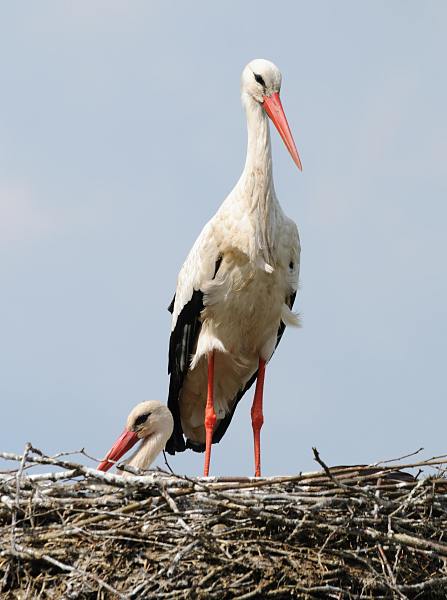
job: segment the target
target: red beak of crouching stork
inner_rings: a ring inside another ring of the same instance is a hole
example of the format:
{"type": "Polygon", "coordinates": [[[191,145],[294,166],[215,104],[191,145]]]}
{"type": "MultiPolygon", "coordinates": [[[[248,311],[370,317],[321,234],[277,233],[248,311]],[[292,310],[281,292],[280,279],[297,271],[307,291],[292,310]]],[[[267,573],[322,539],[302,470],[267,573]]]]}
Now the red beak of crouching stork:
{"type": "Polygon", "coordinates": [[[102,462],[96,467],[101,471],[107,471],[116,464],[118,460],[134,446],[139,440],[137,434],[129,430],[125,429],[111,448],[102,462]]]}

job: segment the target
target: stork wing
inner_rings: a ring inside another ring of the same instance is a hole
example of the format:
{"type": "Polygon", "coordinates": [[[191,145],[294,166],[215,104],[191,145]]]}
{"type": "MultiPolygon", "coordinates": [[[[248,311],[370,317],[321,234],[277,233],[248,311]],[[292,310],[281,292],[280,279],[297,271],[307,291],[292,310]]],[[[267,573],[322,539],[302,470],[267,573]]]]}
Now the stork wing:
{"type": "Polygon", "coordinates": [[[204,283],[214,278],[220,265],[221,261],[212,233],[212,222],[208,222],[195,243],[180,272],[177,285],[176,293],[168,309],[173,315],[169,349],[168,372],[170,376],[168,402],[168,406],[172,413],[174,420],[174,428],[173,433],[166,445],[167,452],[171,454],[185,450],[185,443],[181,423],[178,399],[185,379],[201,328],[201,313],[204,307],[202,287],[204,283]]]}
{"type": "MultiPolygon", "coordinates": [[[[174,418],[174,430],[166,445],[166,450],[171,454],[185,450],[185,445],[181,423],[178,400],[184,378],[189,366],[190,358],[194,351],[195,344],[201,328],[200,314],[203,308],[203,293],[199,290],[194,290],[191,298],[184,306],[177,319],[175,327],[170,336],[168,370],[170,377],[169,385],[168,406],[174,418]]],[[[171,313],[174,309],[175,295],[169,309],[171,313]]]]}

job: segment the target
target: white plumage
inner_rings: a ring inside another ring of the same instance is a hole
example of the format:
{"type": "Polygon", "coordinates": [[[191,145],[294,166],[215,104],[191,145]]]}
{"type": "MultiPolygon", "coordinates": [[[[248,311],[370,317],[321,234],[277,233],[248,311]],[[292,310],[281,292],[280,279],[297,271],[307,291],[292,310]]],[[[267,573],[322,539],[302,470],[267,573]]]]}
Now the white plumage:
{"type": "MultiPolygon", "coordinates": [[[[296,224],[285,215],[277,199],[273,183],[270,136],[266,103],[277,98],[281,83],[281,73],[271,62],[258,59],[248,64],[242,74],[242,100],[247,114],[248,144],[246,163],[239,181],[214,216],[205,226],[197,239],[179,273],[175,298],[173,306],[170,357],[171,385],[169,403],[176,422],[176,430],[167,447],[168,451],[183,450],[179,435],[180,427],[194,449],[202,449],[205,442],[204,416],[207,396],[208,358],[214,350],[214,406],[217,418],[215,432],[223,420],[231,414],[238,395],[256,372],[259,360],[269,360],[277,344],[280,325],[298,325],[298,318],[290,309],[299,284],[300,242],[296,224]],[[185,350],[190,352],[179,366],[181,382],[174,363],[185,350]],[[196,318],[196,334],[191,341],[191,329],[184,330],[196,318]]],[[[294,148],[288,146],[295,161],[301,167],[290,131],[286,126],[294,148]]],[[[272,118],[284,139],[284,135],[273,114],[272,118]]]]}

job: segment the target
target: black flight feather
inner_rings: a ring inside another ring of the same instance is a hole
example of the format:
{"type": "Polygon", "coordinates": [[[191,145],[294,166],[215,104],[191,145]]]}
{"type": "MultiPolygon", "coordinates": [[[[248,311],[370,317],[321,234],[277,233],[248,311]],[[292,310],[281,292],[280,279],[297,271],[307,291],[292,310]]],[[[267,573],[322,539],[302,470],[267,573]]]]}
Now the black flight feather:
{"type": "Polygon", "coordinates": [[[176,451],[181,452],[185,450],[185,443],[181,424],[178,400],[185,376],[188,370],[191,356],[194,351],[194,347],[201,329],[200,314],[204,307],[203,302],[203,292],[199,290],[194,290],[192,297],[185,305],[178,317],[175,327],[170,336],[168,370],[170,377],[169,385],[168,406],[173,416],[174,422],[174,430],[166,445],[166,451],[174,455],[176,451]]]}
{"type": "MultiPolygon", "coordinates": [[[[168,367],[168,373],[170,377],[168,399],[168,406],[174,418],[174,430],[166,445],[166,451],[171,454],[185,450],[185,444],[181,422],[178,400],[185,376],[189,368],[190,362],[202,325],[200,318],[201,313],[204,307],[203,300],[203,292],[195,289],[191,298],[184,306],[178,316],[175,327],[170,336],[168,367]]],[[[223,258],[219,256],[216,262],[213,278],[214,280],[223,258]]],[[[168,308],[169,312],[173,313],[175,296],[168,308]]]]}

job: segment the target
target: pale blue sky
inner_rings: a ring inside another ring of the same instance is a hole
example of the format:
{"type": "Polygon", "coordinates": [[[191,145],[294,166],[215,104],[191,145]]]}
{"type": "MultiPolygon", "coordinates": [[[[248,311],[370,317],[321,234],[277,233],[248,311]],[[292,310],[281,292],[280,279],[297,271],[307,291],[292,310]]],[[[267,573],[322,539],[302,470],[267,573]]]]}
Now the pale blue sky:
{"type": "MultiPolygon", "coordinates": [[[[0,343],[1,450],[20,451],[28,440],[48,452],[84,447],[94,455],[104,454],[121,430],[130,407],[143,399],[166,399],[170,316],[166,309],[173,295],[177,273],[194,239],[239,177],[245,157],[246,127],[239,97],[239,73],[249,60],[259,57],[272,59],[283,72],[282,100],[303,162],[304,172],[299,174],[275,131],[273,137],[275,186],[284,209],[298,224],[302,242],[301,290],[296,305],[303,318],[302,330],[288,330],[267,371],[263,441],[265,475],[313,469],[312,444],[330,464],[364,462],[393,457],[424,445],[428,455],[446,451],[446,397],[447,213],[447,87],[445,69],[447,50],[447,3],[440,1],[241,2],[43,1],[37,3],[3,3],[0,12],[0,343]]],[[[251,474],[253,467],[249,394],[222,442],[213,448],[212,473],[251,474]]],[[[203,456],[187,452],[170,460],[178,472],[201,473],[203,456]]]]}

